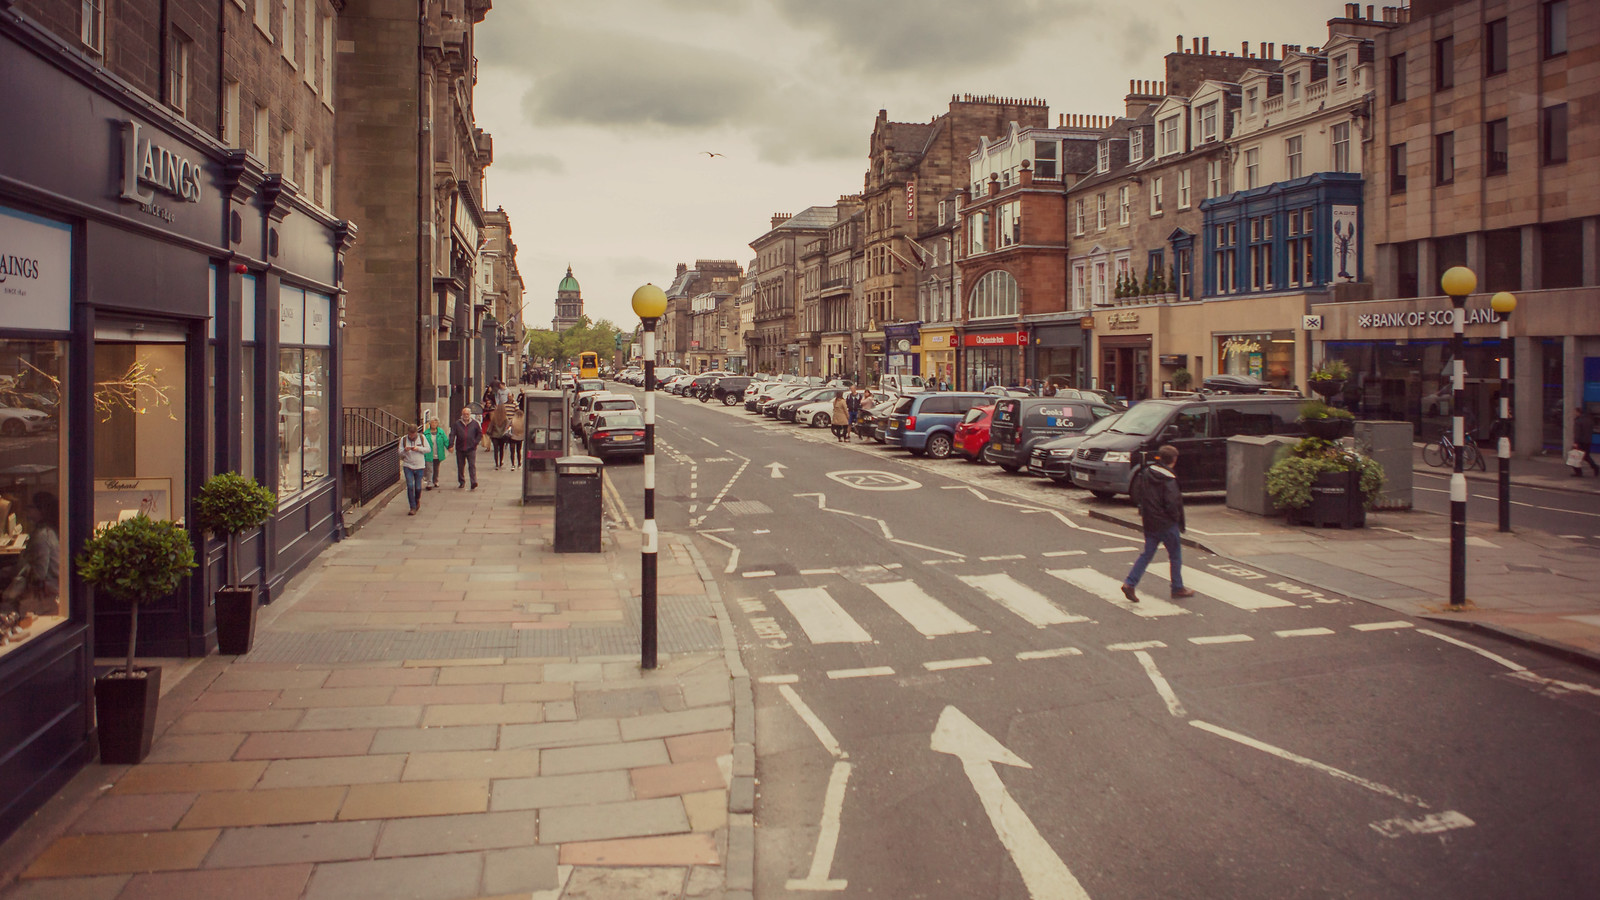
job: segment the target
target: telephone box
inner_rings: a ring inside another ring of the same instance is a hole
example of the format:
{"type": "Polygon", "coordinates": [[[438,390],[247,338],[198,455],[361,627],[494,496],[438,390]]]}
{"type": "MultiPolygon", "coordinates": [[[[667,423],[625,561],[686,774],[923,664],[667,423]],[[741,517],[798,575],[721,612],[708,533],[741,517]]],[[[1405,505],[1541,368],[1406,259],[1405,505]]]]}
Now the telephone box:
{"type": "Polygon", "coordinates": [[[570,397],[562,391],[523,391],[524,419],[523,503],[554,503],[556,495],[556,460],[569,454],[570,432],[568,426],[570,397]]]}

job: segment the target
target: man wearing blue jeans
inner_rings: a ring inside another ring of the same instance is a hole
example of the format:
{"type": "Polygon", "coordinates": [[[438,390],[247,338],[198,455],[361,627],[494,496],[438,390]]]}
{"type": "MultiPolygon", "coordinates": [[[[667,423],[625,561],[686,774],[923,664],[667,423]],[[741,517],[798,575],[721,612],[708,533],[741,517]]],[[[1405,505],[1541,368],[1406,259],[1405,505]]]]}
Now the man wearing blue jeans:
{"type": "Polygon", "coordinates": [[[1182,495],[1173,468],[1178,458],[1177,448],[1165,444],[1157,450],[1155,463],[1148,465],[1138,477],[1135,498],[1141,515],[1145,540],[1144,547],[1123,584],[1122,592],[1130,602],[1138,602],[1136,587],[1159,546],[1165,546],[1169,555],[1171,596],[1175,600],[1194,596],[1195,592],[1182,586],[1180,533],[1185,529],[1182,495]]]}

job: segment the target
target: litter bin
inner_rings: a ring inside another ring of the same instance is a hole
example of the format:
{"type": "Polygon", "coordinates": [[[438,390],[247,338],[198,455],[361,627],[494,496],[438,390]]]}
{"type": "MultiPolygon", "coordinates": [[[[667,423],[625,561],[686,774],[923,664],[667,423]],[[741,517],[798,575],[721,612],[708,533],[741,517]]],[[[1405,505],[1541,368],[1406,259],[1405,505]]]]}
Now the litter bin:
{"type": "Polygon", "coordinates": [[[555,528],[554,548],[555,552],[602,552],[602,461],[598,458],[579,455],[556,459],[555,528]]]}

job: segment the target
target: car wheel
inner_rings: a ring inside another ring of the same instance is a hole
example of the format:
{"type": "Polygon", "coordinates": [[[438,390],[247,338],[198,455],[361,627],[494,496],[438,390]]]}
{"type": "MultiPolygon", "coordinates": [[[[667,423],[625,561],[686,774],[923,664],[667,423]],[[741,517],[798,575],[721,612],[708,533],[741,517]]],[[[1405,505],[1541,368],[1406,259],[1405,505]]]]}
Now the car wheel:
{"type": "Polygon", "coordinates": [[[734,406],[740,401],[732,394],[728,394],[723,397],[723,404],[726,406],[734,406]]]}
{"type": "Polygon", "coordinates": [[[1001,469],[1009,474],[1016,474],[1021,468],[1018,464],[1003,463],[997,464],[1001,469]]]}
{"type": "Polygon", "coordinates": [[[952,447],[951,441],[948,435],[938,434],[929,437],[927,445],[927,453],[930,458],[937,459],[945,459],[949,457],[952,447]]]}
{"type": "Polygon", "coordinates": [[[1112,491],[1098,490],[1091,489],[1090,493],[1096,498],[1100,500],[1111,500],[1116,496],[1116,492],[1112,491]]]}
{"type": "Polygon", "coordinates": [[[710,398],[710,393],[702,391],[699,395],[699,400],[703,403],[708,402],[710,398]]]}
{"type": "Polygon", "coordinates": [[[825,413],[818,413],[813,416],[810,424],[815,428],[828,427],[831,423],[831,418],[829,414],[825,413]]]}
{"type": "Polygon", "coordinates": [[[985,464],[990,462],[989,455],[991,444],[985,444],[975,456],[969,458],[969,461],[975,464],[985,464]]]}
{"type": "Polygon", "coordinates": [[[1048,476],[1055,484],[1063,486],[1070,486],[1071,482],[1070,477],[1050,475],[1052,476],[1048,476]]]}
{"type": "Polygon", "coordinates": [[[20,420],[10,419],[0,425],[0,434],[10,437],[16,437],[24,435],[26,427],[20,420]]]}

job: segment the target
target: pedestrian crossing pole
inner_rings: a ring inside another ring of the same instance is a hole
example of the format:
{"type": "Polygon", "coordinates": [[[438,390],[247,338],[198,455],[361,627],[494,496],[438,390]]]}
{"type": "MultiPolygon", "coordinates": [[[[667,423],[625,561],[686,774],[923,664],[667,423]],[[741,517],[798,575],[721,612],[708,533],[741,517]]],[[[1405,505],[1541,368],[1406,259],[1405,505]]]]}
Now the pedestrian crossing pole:
{"type": "Polygon", "coordinates": [[[660,317],[666,311],[667,299],[662,289],[647,283],[635,291],[631,300],[633,310],[641,319],[643,330],[643,356],[645,397],[644,415],[645,431],[644,480],[644,518],[641,536],[641,667],[648,670],[657,668],[657,570],[658,536],[655,520],[655,330],[660,317]]]}
{"type": "Polygon", "coordinates": [[[1453,306],[1452,328],[1453,386],[1452,402],[1454,455],[1450,482],[1451,516],[1450,545],[1450,608],[1461,609],[1465,603],[1466,480],[1463,469],[1465,382],[1464,341],[1465,301],[1478,285],[1475,273],[1465,266],[1455,266],[1446,271],[1439,281],[1443,290],[1450,298],[1453,306]]]}
{"type": "Polygon", "coordinates": [[[1516,297],[1508,291],[1495,293],[1491,299],[1491,307],[1498,315],[1500,330],[1500,382],[1498,415],[1499,421],[1497,453],[1499,460],[1498,483],[1498,530],[1503,533],[1510,531],[1510,425],[1511,421],[1509,387],[1511,352],[1509,332],[1509,322],[1516,306],[1516,297]]]}

